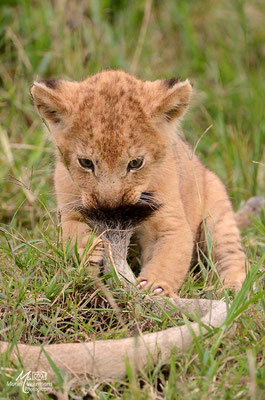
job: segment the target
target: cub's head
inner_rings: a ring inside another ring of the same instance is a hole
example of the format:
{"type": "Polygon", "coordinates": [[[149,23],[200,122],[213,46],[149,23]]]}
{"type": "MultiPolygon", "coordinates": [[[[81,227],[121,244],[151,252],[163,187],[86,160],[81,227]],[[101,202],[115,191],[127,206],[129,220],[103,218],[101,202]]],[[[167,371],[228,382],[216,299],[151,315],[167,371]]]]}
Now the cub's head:
{"type": "Polygon", "coordinates": [[[30,89],[36,108],[48,127],[56,146],[59,159],[65,164],[75,186],[83,206],[87,208],[103,207],[114,208],[136,204],[140,201],[153,197],[145,193],[153,190],[153,184],[158,175],[163,174],[163,168],[166,168],[168,151],[171,151],[173,128],[179,118],[184,114],[189,102],[192,89],[188,80],[182,82],[178,79],[160,80],[152,82],[139,80],[123,71],[103,71],[81,82],[72,82],[61,80],[46,80],[35,82],[30,89]]]}

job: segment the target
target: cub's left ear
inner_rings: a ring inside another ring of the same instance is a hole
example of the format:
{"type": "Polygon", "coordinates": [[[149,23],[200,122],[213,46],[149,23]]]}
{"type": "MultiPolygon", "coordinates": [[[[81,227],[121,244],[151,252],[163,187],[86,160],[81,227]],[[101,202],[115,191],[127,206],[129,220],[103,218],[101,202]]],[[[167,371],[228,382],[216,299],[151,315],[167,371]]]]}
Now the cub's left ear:
{"type": "Polygon", "coordinates": [[[190,102],[192,91],[192,87],[188,79],[182,82],[179,78],[172,78],[165,80],[159,81],[159,95],[156,104],[153,109],[152,113],[154,117],[161,117],[168,122],[172,122],[179,118],[184,114],[187,109],[190,102]]]}

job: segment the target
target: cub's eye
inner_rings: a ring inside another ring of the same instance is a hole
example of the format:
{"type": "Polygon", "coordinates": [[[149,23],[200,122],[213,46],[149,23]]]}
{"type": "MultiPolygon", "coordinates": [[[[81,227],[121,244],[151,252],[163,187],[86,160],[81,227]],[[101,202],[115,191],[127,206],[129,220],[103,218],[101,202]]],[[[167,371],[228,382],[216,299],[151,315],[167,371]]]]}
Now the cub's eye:
{"type": "Polygon", "coordinates": [[[131,160],[128,164],[128,170],[138,170],[143,166],[144,162],[144,158],[138,158],[131,160]]]}
{"type": "Polygon", "coordinates": [[[86,169],[94,171],[94,166],[93,162],[89,159],[82,158],[78,158],[78,163],[79,161],[80,166],[86,169]]]}

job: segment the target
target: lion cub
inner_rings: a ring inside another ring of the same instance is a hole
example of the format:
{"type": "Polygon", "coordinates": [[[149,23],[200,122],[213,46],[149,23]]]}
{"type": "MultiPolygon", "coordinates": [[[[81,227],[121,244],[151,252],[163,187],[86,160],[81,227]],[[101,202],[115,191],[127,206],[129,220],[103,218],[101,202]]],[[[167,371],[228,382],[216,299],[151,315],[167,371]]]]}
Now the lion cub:
{"type": "MultiPolygon", "coordinates": [[[[142,81],[122,71],[107,70],[99,73],[81,82],[46,80],[33,83],[31,92],[35,105],[48,127],[55,143],[57,160],[54,178],[58,205],[62,220],[63,240],[77,240],[79,252],[83,252],[91,232],[85,216],[98,211],[105,215],[123,215],[125,219],[131,219],[142,250],[142,270],[138,278],[139,286],[151,290],[154,294],[175,295],[182,284],[198,247],[205,254],[211,237],[212,258],[225,285],[231,287],[240,287],[245,278],[245,258],[234,214],[224,186],[216,175],[204,167],[185,142],[176,133],[179,121],[187,109],[192,91],[190,82],[177,79],[151,81],[142,81]],[[145,207],[150,210],[137,219],[137,212],[131,213],[133,207],[145,207]],[[129,218],[127,213],[135,215],[129,218]]],[[[94,259],[100,259],[100,254],[93,255],[94,259]]]]}

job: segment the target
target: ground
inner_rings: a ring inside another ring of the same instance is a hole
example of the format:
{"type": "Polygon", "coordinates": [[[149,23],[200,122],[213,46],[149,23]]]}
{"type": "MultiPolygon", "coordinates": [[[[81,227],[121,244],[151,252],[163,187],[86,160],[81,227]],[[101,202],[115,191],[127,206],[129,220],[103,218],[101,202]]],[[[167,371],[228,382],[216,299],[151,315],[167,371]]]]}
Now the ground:
{"type": "MultiPolygon", "coordinates": [[[[83,263],[77,262],[72,252],[64,252],[60,246],[52,177],[54,161],[51,142],[32,106],[28,89],[35,78],[61,77],[79,80],[103,68],[120,68],[136,74],[143,79],[169,78],[179,76],[190,79],[194,85],[195,94],[191,108],[183,122],[184,134],[206,165],[218,174],[226,185],[235,210],[251,196],[265,194],[265,117],[264,113],[265,69],[265,3],[259,0],[247,1],[175,1],[137,0],[133,2],[108,0],[84,2],[54,1],[5,0],[0,5],[0,188],[1,197],[0,218],[0,308],[1,312],[0,331],[2,340],[41,343],[84,341],[93,338],[116,338],[134,334],[140,326],[143,331],[163,329],[172,322],[166,312],[158,317],[143,305],[139,307],[130,296],[117,286],[111,289],[112,296],[123,311],[123,323],[119,320],[102,292],[96,291],[83,263]]],[[[242,235],[244,245],[252,266],[252,273],[239,295],[215,291],[216,276],[204,266],[199,265],[199,273],[189,273],[181,292],[182,297],[225,298],[230,305],[228,318],[223,328],[197,340],[185,354],[173,353],[168,365],[158,365],[134,376],[128,366],[128,378],[122,381],[107,383],[92,381],[85,387],[80,386],[71,398],[85,398],[114,399],[264,399],[265,385],[265,312],[265,281],[264,277],[265,249],[265,217],[264,211],[242,235]]],[[[2,369],[0,377],[0,397],[4,399],[27,399],[28,395],[6,384],[15,372],[6,359],[0,359],[2,369]]],[[[137,263],[138,252],[132,250],[131,263],[137,263]]]]}

